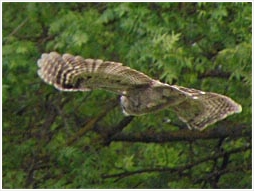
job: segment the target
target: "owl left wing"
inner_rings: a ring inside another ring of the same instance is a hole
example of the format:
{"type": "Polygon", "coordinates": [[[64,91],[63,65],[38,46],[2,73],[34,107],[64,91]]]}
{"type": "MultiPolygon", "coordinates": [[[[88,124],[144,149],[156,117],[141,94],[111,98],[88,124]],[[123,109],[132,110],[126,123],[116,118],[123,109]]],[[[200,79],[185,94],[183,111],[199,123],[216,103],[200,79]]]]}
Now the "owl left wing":
{"type": "Polygon", "coordinates": [[[146,75],[140,72],[125,66],[120,63],[108,61],[104,61],[99,59],[85,59],[80,56],[74,56],[69,54],[65,54],[61,55],[55,52],[42,54],[37,63],[39,67],[38,74],[46,83],[53,85],[58,89],[62,91],[89,91],[95,89],[102,89],[115,92],[119,94],[127,90],[135,88],[149,85],[153,80],[146,75]]]}

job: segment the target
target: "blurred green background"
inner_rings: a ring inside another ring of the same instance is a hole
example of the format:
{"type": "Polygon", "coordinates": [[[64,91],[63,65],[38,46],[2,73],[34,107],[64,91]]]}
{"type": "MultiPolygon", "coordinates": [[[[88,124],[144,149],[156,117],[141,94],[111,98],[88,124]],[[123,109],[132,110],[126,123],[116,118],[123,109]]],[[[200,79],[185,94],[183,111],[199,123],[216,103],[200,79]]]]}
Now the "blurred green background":
{"type": "Polygon", "coordinates": [[[2,4],[3,38],[2,52],[2,108],[3,112],[2,135],[2,188],[248,188],[252,188],[251,151],[251,96],[252,8],[251,3],[8,3],[2,4]],[[203,132],[191,131],[169,110],[137,117],[124,117],[118,103],[119,96],[101,90],[75,93],[61,92],[43,82],[37,75],[37,61],[42,53],[52,51],[80,55],[86,58],[96,58],[121,62],[150,76],[163,82],[224,94],[235,100],[243,106],[242,113],[234,115],[209,127],[203,132]]]}

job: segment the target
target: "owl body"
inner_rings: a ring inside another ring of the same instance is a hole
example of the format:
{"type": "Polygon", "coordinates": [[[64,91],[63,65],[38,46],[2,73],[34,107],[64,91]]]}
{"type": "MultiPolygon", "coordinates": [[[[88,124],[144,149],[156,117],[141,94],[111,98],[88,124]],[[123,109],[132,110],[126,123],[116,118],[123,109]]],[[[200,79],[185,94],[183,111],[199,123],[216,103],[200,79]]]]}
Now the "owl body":
{"type": "Polygon", "coordinates": [[[126,115],[142,115],[159,111],[166,108],[176,105],[177,105],[187,99],[186,95],[182,92],[178,91],[177,87],[173,87],[155,80],[149,84],[149,85],[124,92],[126,94],[122,96],[121,96],[120,100],[123,111],[126,115]]]}
{"type": "Polygon", "coordinates": [[[242,107],[230,98],[219,94],[208,92],[204,92],[199,90],[173,85],[166,84],[153,79],[146,75],[136,70],[132,69],[117,62],[105,61],[98,59],[85,59],[79,56],[73,56],[69,54],[61,55],[55,52],[52,52],[48,54],[43,54],[37,63],[39,67],[38,74],[45,82],[54,86],[61,91],[88,91],[97,89],[101,89],[113,92],[121,95],[120,102],[124,113],[128,115],[141,115],[159,111],[163,109],[169,108],[178,115],[179,119],[186,123],[189,128],[201,130],[214,123],[232,114],[241,112],[242,107]]]}

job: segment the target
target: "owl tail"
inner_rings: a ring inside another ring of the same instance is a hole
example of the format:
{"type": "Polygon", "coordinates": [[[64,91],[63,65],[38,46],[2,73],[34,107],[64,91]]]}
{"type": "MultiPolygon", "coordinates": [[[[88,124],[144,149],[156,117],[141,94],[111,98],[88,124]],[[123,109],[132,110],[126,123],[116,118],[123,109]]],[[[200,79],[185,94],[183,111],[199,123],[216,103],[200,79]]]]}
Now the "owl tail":
{"type": "Polygon", "coordinates": [[[195,129],[202,130],[206,128],[206,127],[235,113],[240,113],[242,110],[242,106],[237,103],[230,98],[219,94],[208,92],[204,92],[197,90],[180,87],[179,89],[186,92],[187,99],[178,105],[172,108],[177,114],[180,120],[181,120],[187,124],[189,129],[195,129]]]}

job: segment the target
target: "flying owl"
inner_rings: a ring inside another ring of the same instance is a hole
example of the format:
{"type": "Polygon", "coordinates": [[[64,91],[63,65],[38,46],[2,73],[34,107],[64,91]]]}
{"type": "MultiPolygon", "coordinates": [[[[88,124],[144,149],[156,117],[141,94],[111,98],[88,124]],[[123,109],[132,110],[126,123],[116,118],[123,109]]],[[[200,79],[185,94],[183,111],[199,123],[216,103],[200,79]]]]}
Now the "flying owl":
{"type": "Polygon", "coordinates": [[[102,89],[116,93],[120,95],[120,103],[124,114],[136,116],[154,112],[169,108],[176,113],[180,120],[187,124],[188,128],[201,130],[214,123],[225,118],[229,115],[241,112],[241,106],[230,98],[222,95],[174,85],[170,85],[153,79],[146,75],[136,70],[132,69],[117,62],[105,61],[98,59],[85,59],[80,56],[75,56],[68,54],[61,55],[55,52],[41,54],[41,58],[37,62],[39,68],[38,75],[47,83],[53,85],[60,91],[89,91],[97,89],[102,89]]]}

